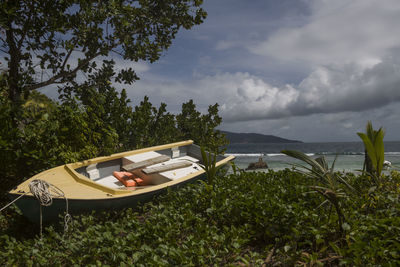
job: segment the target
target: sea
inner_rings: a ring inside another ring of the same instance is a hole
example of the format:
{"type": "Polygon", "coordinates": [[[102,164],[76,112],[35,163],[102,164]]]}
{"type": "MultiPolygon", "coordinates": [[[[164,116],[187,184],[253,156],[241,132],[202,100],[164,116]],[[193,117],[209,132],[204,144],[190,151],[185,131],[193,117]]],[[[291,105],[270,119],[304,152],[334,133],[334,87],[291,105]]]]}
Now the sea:
{"type": "MultiPolygon", "coordinates": [[[[330,167],[337,155],[334,169],[337,171],[356,172],[363,168],[364,158],[364,146],[362,142],[327,142],[325,143],[257,143],[235,144],[230,144],[227,149],[226,154],[236,156],[235,165],[242,169],[246,169],[250,163],[258,161],[260,157],[267,163],[269,169],[280,170],[287,168],[292,168],[292,163],[302,163],[281,153],[282,150],[295,150],[300,151],[314,158],[324,156],[330,167]]],[[[390,169],[400,169],[400,141],[395,142],[384,142],[385,152],[385,160],[389,161],[392,166],[390,169]]],[[[262,169],[259,171],[268,171],[262,169]]]]}

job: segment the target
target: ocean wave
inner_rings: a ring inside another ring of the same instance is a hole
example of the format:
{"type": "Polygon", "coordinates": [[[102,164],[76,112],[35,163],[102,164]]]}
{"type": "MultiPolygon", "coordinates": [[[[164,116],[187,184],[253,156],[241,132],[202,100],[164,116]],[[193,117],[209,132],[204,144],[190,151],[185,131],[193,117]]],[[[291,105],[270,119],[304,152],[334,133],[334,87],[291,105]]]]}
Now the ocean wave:
{"type": "Polygon", "coordinates": [[[385,152],[385,155],[400,155],[400,152],[385,152]]]}
{"type": "Polygon", "coordinates": [[[261,157],[265,155],[266,154],[260,153],[226,153],[227,156],[243,157],[261,157]]]}
{"type": "MultiPolygon", "coordinates": [[[[269,154],[265,154],[270,157],[283,156],[287,156],[286,154],[280,153],[267,153],[269,154]]],[[[316,154],[314,153],[304,153],[309,156],[313,156],[316,154]]]]}
{"type": "MultiPolygon", "coordinates": [[[[311,156],[337,156],[335,155],[342,156],[340,155],[349,156],[362,156],[366,154],[363,152],[342,152],[338,153],[332,152],[317,152],[313,153],[309,152],[311,153],[305,153],[306,155],[311,156]]],[[[266,156],[271,157],[286,156],[285,154],[281,153],[226,153],[226,155],[231,155],[237,157],[261,157],[266,156]]],[[[400,156],[400,152],[385,152],[385,155],[390,156],[400,156]]]]}
{"type": "MultiPolygon", "coordinates": [[[[281,153],[246,153],[226,153],[225,155],[229,156],[242,157],[261,157],[266,156],[271,157],[282,156],[286,156],[285,154],[281,153]]],[[[316,154],[314,153],[304,153],[309,156],[313,156],[316,154]]]]}
{"type": "Polygon", "coordinates": [[[351,152],[317,152],[316,155],[321,155],[325,156],[326,154],[326,156],[335,155],[333,156],[338,155],[363,155],[366,153],[362,152],[353,152],[349,151],[351,152]]]}
{"type": "Polygon", "coordinates": [[[267,153],[269,154],[265,154],[270,157],[281,156],[285,156],[285,154],[281,153],[267,153]]]}

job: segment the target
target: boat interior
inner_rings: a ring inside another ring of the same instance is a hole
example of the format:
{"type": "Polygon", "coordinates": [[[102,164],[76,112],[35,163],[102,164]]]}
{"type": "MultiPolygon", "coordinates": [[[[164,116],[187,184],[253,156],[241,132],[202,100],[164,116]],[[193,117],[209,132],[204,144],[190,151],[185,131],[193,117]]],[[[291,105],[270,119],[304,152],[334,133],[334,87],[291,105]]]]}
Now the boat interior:
{"type": "MultiPolygon", "coordinates": [[[[190,145],[175,147],[154,151],[150,151],[139,153],[133,151],[131,155],[125,155],[121,157],[76,168],[75,171],[93,181],[104,186],[115,189],[123,189],[134,190],[164,183],[178,179],[194,173],[200,171],[202,162],[201,151],[199,146],[192,144],[190,145]],[[148,182],[143,185],[138,185],[133,187],[127,186],[126,181],[116,177],[116,172],[134,173],[136,178],[140,178],[148,182]]],[[[217,156],[217,161],[223,159],[223,156],[217,156]]]]}

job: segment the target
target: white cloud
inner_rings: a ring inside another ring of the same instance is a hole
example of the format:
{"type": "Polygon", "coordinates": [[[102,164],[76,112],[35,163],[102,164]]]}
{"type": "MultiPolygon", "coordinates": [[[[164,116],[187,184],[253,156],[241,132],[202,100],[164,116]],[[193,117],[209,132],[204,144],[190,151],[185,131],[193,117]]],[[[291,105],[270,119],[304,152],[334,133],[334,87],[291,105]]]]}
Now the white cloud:
{"type": "Polygon", "coordinates": [[[210,76],[202,76],[197,73],[189,80],[185,81],[167,80],[154,77],[140,81],[132,92],[135,96],[152,95],[155,103],[164,102],[168,104],[181,103],[193,98],[198,103],[207,103],[203,108],[210,104],[219,102],[221,113],[225,121],[237,121],[275,119],[293,116],[304,116],[319,113],[327,114],[348,111],[362,111],[384,106],[393,102],[400,101],[400,58],[384,58],[382,62],[371,67],[367,67],[354,63],[350,64],[323,66],[318,67],[298,85],[290,85],[274,86],[255,75],[240,72],[234,73],[222,73],[210,76]]]}
{"type": "MultiPolygon", "coordinates": [[[[319,113],[333,113],[347,111],[362,111],[384,106],[400,100],[400,59],[398,55],[400,50],[400,35],[394,34],[400,22],[400,2],[396,0],[386,0],[378,2],[371,0],[351,0],[323,1],[309,1],[312,12],[307,23],[299,27],[283,28],[270,35],[267,40],[249,48],[252,53],[269,58],[273,57],[277,60],[292,62],[314,69],[300,83],[295,85],[273,86],[254,75],[240,73],[232,74],[228,79],[236,80],[229,90],[225,89],[227,96],[222,98],[222,113],[228,121],[273,119],[299,115],[307,115],[319,113]]],[[[224,76],[216,77],[208,77],[219,80],[224,76]]],[[[224,80],[219,82],[224,85],[224,80]]]]}
{"type": "Polygon", "coordinates": [[[384,0],[380,1],[370,0],[346,0],[324,1],[310,1],[312,13],[307,24],[296,28],[283,28],[268,36],[267,40],[249,48],[251,52],[261,55],[271,56],[288,61],[300,61],[311,64],[317,65],[334,63],[365,62],[376,62],[391,49],[400,46],[400,35],[396,34],[400,20],[400,1],[394,0],[384,0]]]}
{"type": "Polygon", "coordinates": [[[283,117],[288,116],[290,111],[289,107],[298,101],[299,92],[289,85],[279,88],[271,85],[256,77],[247,73],[237,73],[235,74],[227,74],[217,77],[208,77],[210,78],[219,80],[220,86],[225,92],[226,96],[221,99],[221,112],[226,120],[253,120],[267,118],[283,117]],[[220,79],[224,78],[235,83],[227,85],[228,84],[220,79]]]}
{"type": "Polygon", "coordinates": [[[229,41],[223,40],[219,41],[218,41],[215,48],[217,50],[226,50],[231,48],[237,45],[236,42],[229,41]]]}

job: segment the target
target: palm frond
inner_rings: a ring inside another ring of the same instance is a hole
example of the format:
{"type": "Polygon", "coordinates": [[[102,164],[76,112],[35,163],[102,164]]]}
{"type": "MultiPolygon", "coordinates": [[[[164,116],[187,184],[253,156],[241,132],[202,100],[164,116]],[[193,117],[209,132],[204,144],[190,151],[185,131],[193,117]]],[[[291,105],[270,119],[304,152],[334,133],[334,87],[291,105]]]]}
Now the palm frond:
{"type": "Polygon", "coordinates": [[[303,153],[304,152],[289,150],[283,150],[280,152],[289,156],[300,160],[307,163],[312,167],[316,169],[321,172],[324,172],[324,170],[322,166],[315,160],[309,156],[303,153]]]}
{"type": "Polygon", "coordinates": [[[316,207],[316,209],[318,209],[324,205],[330,202],[328,200],[324,200],[321,204],[316,207]]]}

